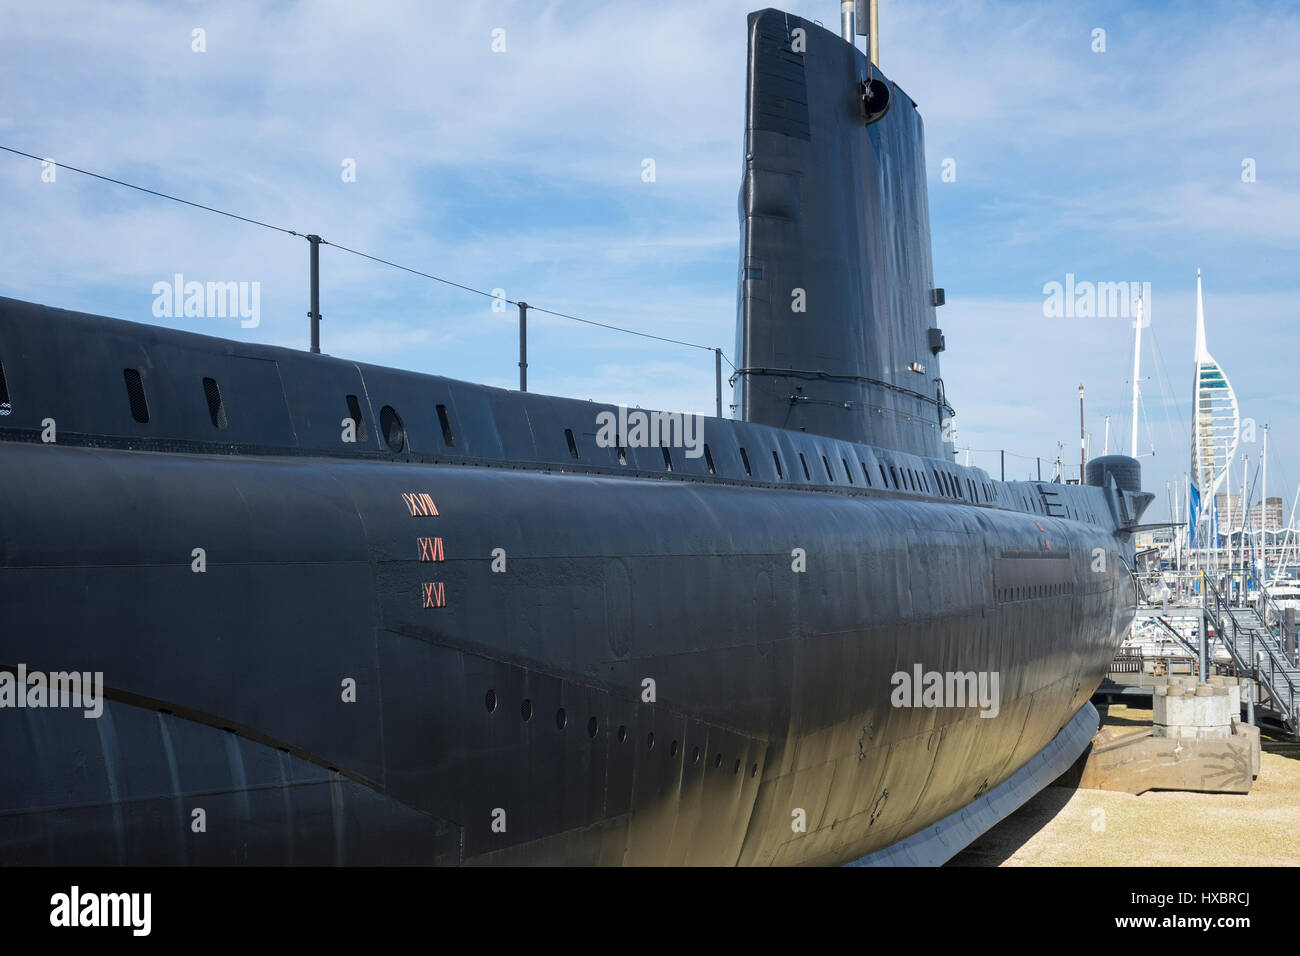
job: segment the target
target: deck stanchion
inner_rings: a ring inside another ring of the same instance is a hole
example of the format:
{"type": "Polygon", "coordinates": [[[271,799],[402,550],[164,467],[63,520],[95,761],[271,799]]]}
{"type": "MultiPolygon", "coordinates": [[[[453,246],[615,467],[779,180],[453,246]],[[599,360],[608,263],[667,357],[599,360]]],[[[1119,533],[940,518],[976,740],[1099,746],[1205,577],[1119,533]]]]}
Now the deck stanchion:
{"type": "Polygon", "coordinates": [[[722,419],[722,354],[720,348],[715,348],[715,373],[716,395],[716,417],[722,419]]]}
{"type": "Polygon", "coordinates": [[[319,308],[319,247],[321,240],[320,236],[313,234],[305,236],[310,246],[310,309],[309,313],[310,323],[310,352],[320,354],[320,340],[319,327],[321,319],[319,308]]]}
{"type": "Polygon", "coordinates": [[[528,304],[522,301],[518,303],[519,313],[519,356],[520,392],[527,392],[527,341],[526,327],[528,304]]]}

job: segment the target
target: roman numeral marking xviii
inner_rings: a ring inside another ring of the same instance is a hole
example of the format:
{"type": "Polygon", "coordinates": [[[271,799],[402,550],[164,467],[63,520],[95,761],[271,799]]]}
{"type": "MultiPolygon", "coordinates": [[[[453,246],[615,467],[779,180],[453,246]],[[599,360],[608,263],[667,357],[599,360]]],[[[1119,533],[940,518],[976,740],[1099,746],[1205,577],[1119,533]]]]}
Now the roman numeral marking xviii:
{"type": "Polygon", "coordinates": [[[439,513],[433,500],[427,493],[402,493],[402,497],[405,502],[412,517],[438,517],[439,513]]]}

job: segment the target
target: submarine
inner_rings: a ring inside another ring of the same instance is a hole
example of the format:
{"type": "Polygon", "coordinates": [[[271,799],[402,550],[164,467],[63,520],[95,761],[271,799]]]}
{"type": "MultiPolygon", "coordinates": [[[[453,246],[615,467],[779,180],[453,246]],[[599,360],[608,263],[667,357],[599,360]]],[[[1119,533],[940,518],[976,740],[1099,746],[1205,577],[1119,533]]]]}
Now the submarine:
{"type": "Polygon", "coordinates": [[[3,866],[744,865],[941,864],[1063,772],[1085,750],[1098,723],[1090,702],[1136,609],[1131,536],[1149,502],[1136,460],[1110,455],[1088,463],[1085,483],[1002,481],[955,461],[931,255],[922,122],[916,103],[854,41],[869,15],[846,3],[840,33],[772,8],[749,14],[733,416],[703,418],[691,444],[677,421],[648,438],[620,407],[501,388],[0,298],[0,851],[3,866]]]}

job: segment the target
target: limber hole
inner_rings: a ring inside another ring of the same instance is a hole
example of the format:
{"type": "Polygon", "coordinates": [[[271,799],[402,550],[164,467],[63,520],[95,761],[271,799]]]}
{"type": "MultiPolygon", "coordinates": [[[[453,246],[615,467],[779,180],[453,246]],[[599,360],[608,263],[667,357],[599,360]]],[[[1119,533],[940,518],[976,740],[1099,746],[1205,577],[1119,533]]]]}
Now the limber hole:
{"type": "Polygon", "coordinates": [[[221,429],[227,428],[228,422],[221,395],[219,386],[215,379],[205,376],[202,380],[211,421],[214,427],[221,429]]]}
{"type": "Polygon", "coordinates": [[[448,417],[445,404],[437,404],[436,410],[444,440],[446,447],[454,447],[454,437],[448,417]]]}
{"type": "Polygon", "coordinates": [[[133,419],[138,423],[149,423],[149,410],[141,376],[138,370],[133,368],[125,368],[124,373],[124,378],[133,419]]]}

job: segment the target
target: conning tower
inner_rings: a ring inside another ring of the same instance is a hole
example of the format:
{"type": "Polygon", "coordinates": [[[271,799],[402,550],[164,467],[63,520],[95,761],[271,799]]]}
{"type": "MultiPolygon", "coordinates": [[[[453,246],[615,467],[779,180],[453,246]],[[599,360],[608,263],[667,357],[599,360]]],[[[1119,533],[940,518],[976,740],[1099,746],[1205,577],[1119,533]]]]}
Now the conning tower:
{"type": "Polygon", "coordinates": [[[811,22],[770,8],[750,15],[744,173],[740,196],[741,249],[736,350],[742,361],[734,379],[737,413],[744,420],[951,460],[952,444],[944,425],[951,417],[937,358],[945,343],[935,317],[944,295],[933,283],[922,122],[914,102],[850,41],[811,22]]]}

